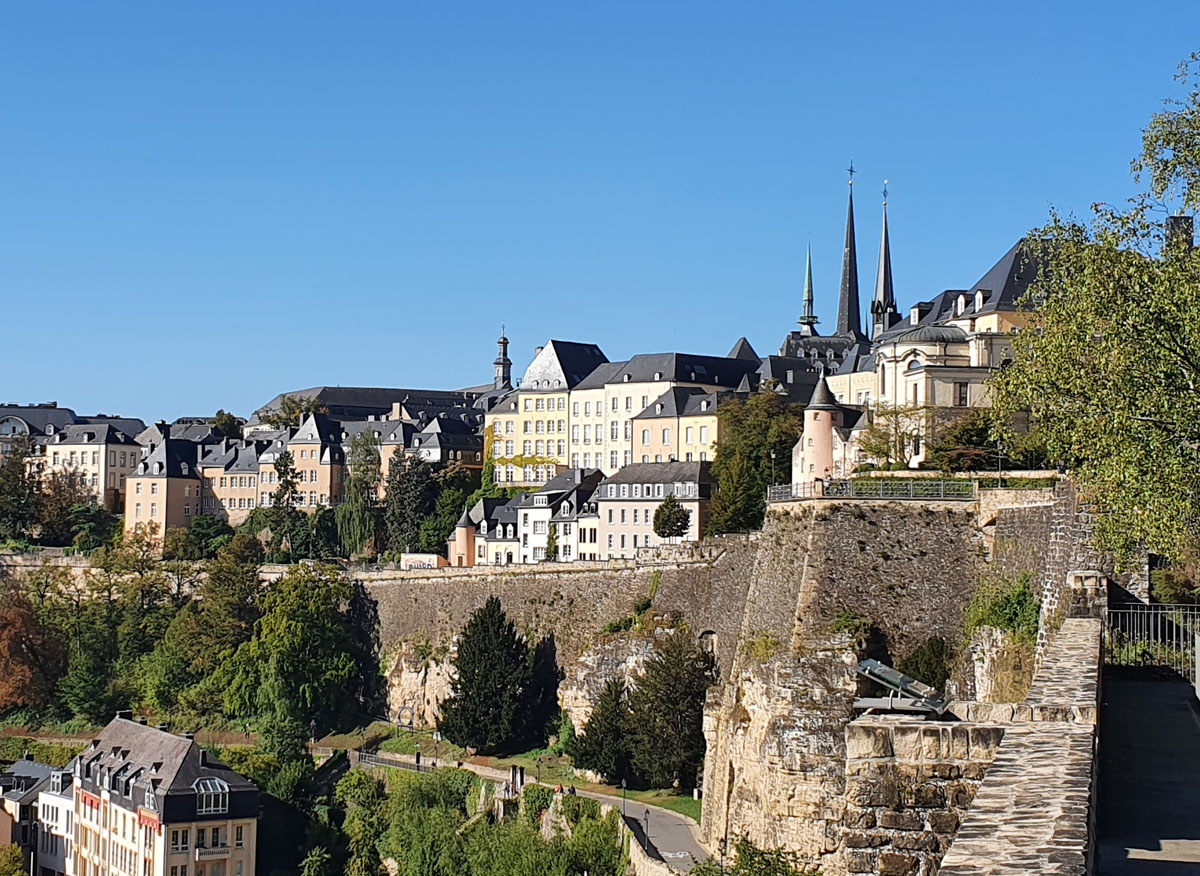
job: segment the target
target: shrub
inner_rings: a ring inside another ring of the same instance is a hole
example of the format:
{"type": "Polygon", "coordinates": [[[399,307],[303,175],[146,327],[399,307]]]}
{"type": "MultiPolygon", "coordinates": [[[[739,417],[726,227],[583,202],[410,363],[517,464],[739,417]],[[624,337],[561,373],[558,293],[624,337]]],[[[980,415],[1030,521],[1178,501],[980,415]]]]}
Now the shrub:
{"type": "Polygon", "coordinates": [[[1016,580],[1001,579],[981,584],[973,597],[966,614],[965,633],[968,638],[980,627],[989,626],[1011,633],[1016,640],[1027,643],[1036,642],[1039,625],[1040,600],[1033,594],[1031,573],[1024,572],[1016,580]]]}
{"type": "Polygon", "coordinates": [[[602,628],[602,632],[608,634],[614,634],[631,630],[635,619],[631,616],[627,616],[617,620],[608,622],[602,628]]]}
{"type": "Polygon", "coordinates": [[[871,620],[851,611],[843,610],[836,615],[830,625],[830,633],[834,635],[846,634],[857,640],[864,640],[869,636],[875,625],[871,620]]]}
{"type": "Polygon", "coordinates": [[[950,664],[953,655],[943,638],[935,636],[927,639],[910,654],[898,662],[896,668],[901,672],[938,690],[942,690],[951,673],[950,664]]]}
{"type": "Polygon", "coordinates": [[[782,645],[777,637],[763,633],[746,640],[743,644],[741,649],[743,654],[760,662],[765,662],[778,652],[782,645]]]}
{"type": "Polygon", "coordinates": [[[564,817],[573,828],[584,820],[598,819],[600,815],[600,805],[598,800],[572,795],[564,795],[562,802],[562,809],[564,817]]]}
{"type": "Polygon", "coordinates": [[[0,762],[10,763],[20,760],[27,752],[33,760],[56,767],[65,767],[72,757],[84,748],[84,745],[72,746],[44,743],[30,737],[12,736],[2,736],[0,740],[0,762]]]}
{"type": "Polygon", "coordinates": [[[527,784],[522,793],[525,809],[525,815],[531,824],[537,824],[543,812],[547,811],[553,803],[554,797],[554,791],[550,788],[534,784],[527,784]]]}
{"type": "Polygon", "coordinates": [[[1151,572],[1151,589],[1153,598],[1159,602],[1167,604],[1195,604],[1200,602],[1200,591],[1188,577],[1185,572],[1170,568],[1161,568],[1151,572]]]}

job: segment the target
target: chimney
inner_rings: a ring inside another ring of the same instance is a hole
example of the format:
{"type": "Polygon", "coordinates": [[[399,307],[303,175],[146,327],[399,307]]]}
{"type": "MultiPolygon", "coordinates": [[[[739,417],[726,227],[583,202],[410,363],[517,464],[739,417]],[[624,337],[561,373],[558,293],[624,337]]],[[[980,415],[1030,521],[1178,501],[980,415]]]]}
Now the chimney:
{"type": "Polygon", "coordinates": [[[118,710],[114,716],[118,719],[129,720],[133,720],[133,714],[132,710],[118,710]]]}
{"type": "Polygon", "coordinates": [[[540,354],[543,350],[544,348],[545,347],[540,345],[535,347],[535,357],[540,354]]]}
{"type": "Polygon", "coordinates": [[[148,726],[148,720],[146,716],[142,716],[138,718],[138,723],[143,726],[148,726]]]}
{"type": "Polygon", "coordinates": [[[1165,241],[1164,249],[1179,249],[1183,252],[1190,252],[1194,246],[1194,217],[1185,215],[1175,215],[1167,217],[1165,241]]]}
{"type": "Polygon", "coordinates": [[[205,749],[201,748],[199,752],[199,762],[200,766],[207,766],[207,752],[205,749]]]}
{"type": "Polygon", "coordinates": [[[182,734],[184,739],[190,741],[194,741],[196,735],[192,732],[187,732],[182,734]]]}

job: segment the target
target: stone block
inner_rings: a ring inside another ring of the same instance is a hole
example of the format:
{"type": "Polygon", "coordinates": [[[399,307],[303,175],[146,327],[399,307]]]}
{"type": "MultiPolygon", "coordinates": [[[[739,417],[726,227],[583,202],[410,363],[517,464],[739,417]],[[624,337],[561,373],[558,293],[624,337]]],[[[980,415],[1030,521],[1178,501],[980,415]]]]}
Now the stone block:
{"type": "Polygon", "coordinates": [[[877,852],[854,849],[848,849],[844,851],[843,859],[847,873],[874,873],[877,865],[877,852]]]}
{"type": "Polygon", "coordinates": [[[1033,721],[1033,711],[1031,706],[1026,704],[1015,704],[1013,707],[1013,714],[1012,719],[1014,723],[1027,723],[1033,721]]]}
{"type": "Polygon", "coordinates": [[[946,804],[946,795],[944,789],[936,784],[927,783],[912,787],[909,792],[912,805],[918,808],[943,808],[946,804]]]}
{"type": "Polygon", "coordinates": [[[962,727],[955,727],[951,729],[951,757],[957,760],[964,760],[968,759],[969,753],[969,732],[968,728],[962,727]]]}
{"type": "Polygon", "coordinates": [[[910,810],[895,811],[891,810],[883,810],[878,813],[878,824],[880,828],[891,830],[915,831],[924,830],[924,820],[917,812],[910,810]]]}
{"type": "Polygon", "coordinates": [[[896,726],[892,733],[894,754],[897,760],[916,761],[920,760],[922,727],[916,726],[896,726]]]}
{"type": "Polygon", "coordinates": [[[964,764],[962,770],[962,774],[965,779],[976,781],[981,781],[986,775],[989,765],[988,763],[972,762],[973,763],[964,764]]]}
{"type": "Polygon", "coordinates": [[[1002,741],[1004,733],[1002,729],[997,727],[972,727],[970,731],[970,755],[972,759],[990,761],[994,758],[996,750],[1002,741]]]}
{"type": "Polygon", "coordinates": [[[928,727],[922,729],[921,746],[921,753],[924,761],[937,761],[945,758],[947,753],[944,751],[942,735],[942,729],[935,727],[928,727]]]}
{"type": "Polygon", "coordinates": [[[1033,704],[1033,721],[1041,722],[1067,723],[1073,720],[1072,710],[1070,706],[1051,704],[1033,704]]]}
{"type": "Polygon", "coordinates": [[[846,747],[848,759],[887,758],[893,755],[892,735],[889,728],[851,723],[846,726],[846,747]]]}
{"type": "Polygon", "coordinates": [[[867,829],[874,828],[877,822],[875,810],[871,809],[847,808],[844,818],[844,824],[849,829],[867,829]]]}
{"type": "Polygon", "coordinates": [[[952,834],[958,829],[959,821],[958,817],[955,813],[946,811],[935,811],[928,814],[929,828],[939,834],[952,834]]]}
{"type": "Polygon", "coordinates": [[[931,833],[920,832],[896,834],[892,839],[892,847],[897,850],[910,851],[936,851],[939,846],[937,837],[931,833]]]}
{"type": "Polygon", "coordinates": [[[879,876],[915,876],[919,866],[919,859],[915,856],[891,853],[880,853],[878,864],[878,870],[879,876]]]}
{"type": "Polygon", "coordinates": [[[843,843],[846,848],[876,848],[888,844],[890,838],[886,835],[861,831],[848,831],[843,838],[843,843]]]}

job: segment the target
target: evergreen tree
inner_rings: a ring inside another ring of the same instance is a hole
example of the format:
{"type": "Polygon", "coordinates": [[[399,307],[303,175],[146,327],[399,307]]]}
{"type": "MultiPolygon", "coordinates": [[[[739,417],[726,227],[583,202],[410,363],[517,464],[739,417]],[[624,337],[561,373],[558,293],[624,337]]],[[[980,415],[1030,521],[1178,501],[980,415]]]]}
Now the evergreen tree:
{"type": "Polygon", "coordinates": [[[235,531],[224,521],[213,515],[204,514],[194,517],[189,531],[201,549],[203,557],[208,558],[216,556],[221,547],[232,539],[235,531]]]}
{"type": "Polygon", "coordinates": [[[574,742],[574,761],[577,766],[597,772],[610,784],[618,784],[622,779],[632,779],[630,772],[631,752],[630,748],[631,722],[626,686],[623,679],[617,678],[608,681],[597,700],[588,722],[574,742]]]}
{"type": "Polygon", "coordinates": [[[777,460],[790,460],[792,449],[800,435],[802,424],[799,406],[791,405],[769,388],[744,401],[734,400],[722,404],[718,411],[721,427],[721,437],[717,444],[713,470],[718,482],[718,490],[712,501],[710,518],[705,530],[710,533],[745,532],[761,527],[766,505],[766,493],[771,477],[773,450],[777,460]]]}
{"type": "Polygon", "coordinates": [[[8,451],[0,456],[0,540],[28,540],[38,520],[40,491],[36,477],[30,469],[28,461],[32,454],[32,443],[28,436],[20,435],[14,437],[6,436],[6,442],[11,441],[8,451]]]}
{"type": "Polygon", "coordinates": [[[520,734],[523,710],[527,705],[532,672],[528,646],[506,616],[497,597],[492,596],[470,618],[459,640],[457,652],[453,660],[455,672],[450,695],[441,705],[439,728],[449,740],[462,747],[471,747],[483,754],[491,754],[509,749],[520,734]]]}
{"type": "Polygon", "coordinates": [[[74,536],[72,510],[79,506],[90,506],[95,504],[94,495],[80,474],[55,470],[43,478],[38,506],[38,538],[41,543],[56,546],[70,545],[74,536]]]}
{"type": "Polygon", "coordinates": [[[438,498],[433,513],[422,522],[420,533],[421,547],[424,552],[446,554],[448,540],[453,533],[458,520],[462,516],[466,495],[464,491],[458,488],[453,487],[444,490],[438,498]]]}
{"type": "Polygon", "coordinates": [[[437,495],[437,485],[430,464],[397,448],[387,478],[384,518],[387,535],[388,550],[397,553],[421,551],[421,527],[426,517],[434,511],[437,495]]]}
{"type": "Polygon", "coordinates": [[[328,409],[315,398],[305,398],[286,394],[281,400],[279,408],[269,410],[260,415],[260,419],[275,429],[284,429],[298,427],[309,414],[328,414],[328,409]]]}
{"type": "Polygon", "coordinates": [[[342,548],[348,558],[361,554],[375,555],[380,525],[380,511],[378,497],[381,474],[381,459],[378,441],[373,431],[365,430],[352,437],[349,452],[350,476],[346,489],[345,500],[337,509],[337,526],[342,548]]]}
{"type": "Polygon", "coordinates": [[[555,562],[558,558],[558,539],[557,524],[551,523],[548,531],[545,559],[549,562],[555,562]]]}
{"type": "Polygon", "coordinates": [[[653,522],[654,531],[660,538],[667,539],[679,538],[686,534],[690,525],[691,517],[691,512],[680,504],[676,497],[673,493],[666,496],[664,500],[655,511],[653,522]]]}
{"type": "Polygon", "coordinates": [[[655,653],[647,663],[645,672],[630,695],[632,760],[634,772],[653,787],[667,787],[678,781],[680,789],[690,789],[694,784],[705,754],[705,743],[702,731],[703,707],[707,691],[718,679],[716,662],[711,652],[701,648],[684,627],[657,644],[655,653]]]}
{"type": "Polygon", "coordinates": [[[269,547],[270,559],[279,559],[277,555],[284,554],[287,562],[291,561],[293,547],[291,537],[301,514],[296,508],[298,500],[298,491],[295,464],[290,451],[285,451],[277,456],[273,466],[277,481],[277,486],[272,496],[272,502],[268,516],[271,538],[269,547]]]}

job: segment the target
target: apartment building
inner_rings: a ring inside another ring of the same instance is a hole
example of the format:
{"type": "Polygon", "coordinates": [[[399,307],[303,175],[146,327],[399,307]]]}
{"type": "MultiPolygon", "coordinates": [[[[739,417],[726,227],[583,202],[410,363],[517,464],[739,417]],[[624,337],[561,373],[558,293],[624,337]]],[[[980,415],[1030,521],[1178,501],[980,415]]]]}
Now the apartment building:
{"type": "Polygon", "coordinates": [[[478,565],[508,565],[519,561],[520,541],[518,531],[516,502],[505,498],[482,498],[463,514],[448,542],[447,555],[451,566],[468,567],[478,565]]]}
{"type": "Polygon", "coordinates": [[[34,863],[36,876],[66,876],[71,855],[71,846],[74,835],[74,814],[72,773],[68,770],[55,769],[50,774],[49,783],[39,791],[37,802],[37,821],[38,825],[34,863]]]}
{"type": "Polygon", "coordinates": [[[0,775],[0,809],[6,817],[0,820],[9,827],[6,835],[0,836],[0,845],[14,844],[20,846],[26,855],[27,873],[36,858],[38,798],[42,789],[48,786],[52,770],[49,766],[33,761],[26,756],[13,764],[0,775]]]}
{"type": "Polygon", "coordinates": [[[180,439],[168,438],[160,443],[147,445],[134,473],[127,478],[124,512],[124,526],[126,533],[131,532],[139,525],[154,524],[160,536],[171,528],[189,528],[192,519],[201,512],[202,478],[198,461],[199,447],[193,442],[180,439]]]}
{"type": "Polygon", "coordinates": [[[272,443],[268,440],[238,441],[223,439],[220,444],[199,447],[199,466],[202,476],[200,513],[214,516],[235,526],[243,522],[259,503],[260,456],[272,443]]]}
{"type": "Polygon", "coordinates": [[[567,469],[536,492],[524,494],[512,500],[517,514],[517,531],[519,539],[518,562],[535,563],[546,560],[550,533],[554,533],[557,544],[557,562],[570,562],[580,558],[580,554],[595,553],[598,542],[596,511],[591,502],[592,496],[603,477],[598,469],[567,469]]]}
{"type": "Polygon", "coordinates": [[[744,395],[732,392],[710,392],[698,387],[675,387],[657,398],[633,419],[634,458],[637,462],[710,461],[715,458],[715,449],[720,436],[720,421],[716,413],[721,402],[744,395]]]}
{"type": "Polygon", "coordinates": [[[146,426],[140,419],[101,414],[90,416],[81,416],[71,409],[59,406],[56,401],[31,405],[0,404],[0,458],[9,453],[15,436],[26,436],[34,442],[51,437],[71,425],[109,426],[134,439],[146,426]]]}
{"type": "Polygon", "coordinates": [[[132,876],[255,876],[259,805],[257,788],[185,736],[178,736],[133,720],[131,712],[120,712],[90,745],[71,761],[74,832],[68,872],[81,876],[117,873],[132,876]]]}
{"type": "Polygon", "coordinates": [[[325,415],[311,414],[305,418],[288,443],[296,475],[298,498],[297,507],[313,510],[320,506],[336,506],[342,502],[348,472],[341,424],[325,415]]]}
{"type": "MultiPolygon", "coordinates": [[[[570,412],[574,417],[577,405],[581,418],[571,424],[570,459],[572,467],[587,467],[588,461],[610,475],[644,455],[635,436],[634,419],[669,391],[678,387],[693,387],[707,392],[750,391],[757,385],[759,362],[753,359],[706,356],[678,353],[639,354],[626,361],[596,369],[570,393],[570,412]]],[[[659,443],[674,444],[670,433],[664,443],[660,426],[659,443]]]]}
{"type": "Polygon", "coordinates": [[[625,467],[602,483],[595,494],[598,517],[598,534],[603,558],[633,558],[637,549],[665,543],[654,533],[653,524],[654,513],[667,495],[673,495],[691,515],[688,531],[681,540],[698,541],[703,532],[716,482],[711,470],[711,462],[636,463],[625,467]]]}
{"type": "Polygon", "coordinates": [[[69,477],[92,492],[98,504],[112,511],[123,510],[125,483],[128,477],[135,472],[141,456],[141,448],[132,436],[108,424],[70,424],[38,439],[36,445],[36,457],[31,463],[44,478],[56,473],[69,477]]]}
{"type": "Polygon", "coordinates": [[[608,360],[598,345],[552,340],[537,351],[518,388],[500,398],[486,416],[486,425],[492,429],[494,461],[497,481],[504,484],[527,486],[543,486],[570,464],[569,431],[573,425],[569,405],[571,391],[608,360]]]}

